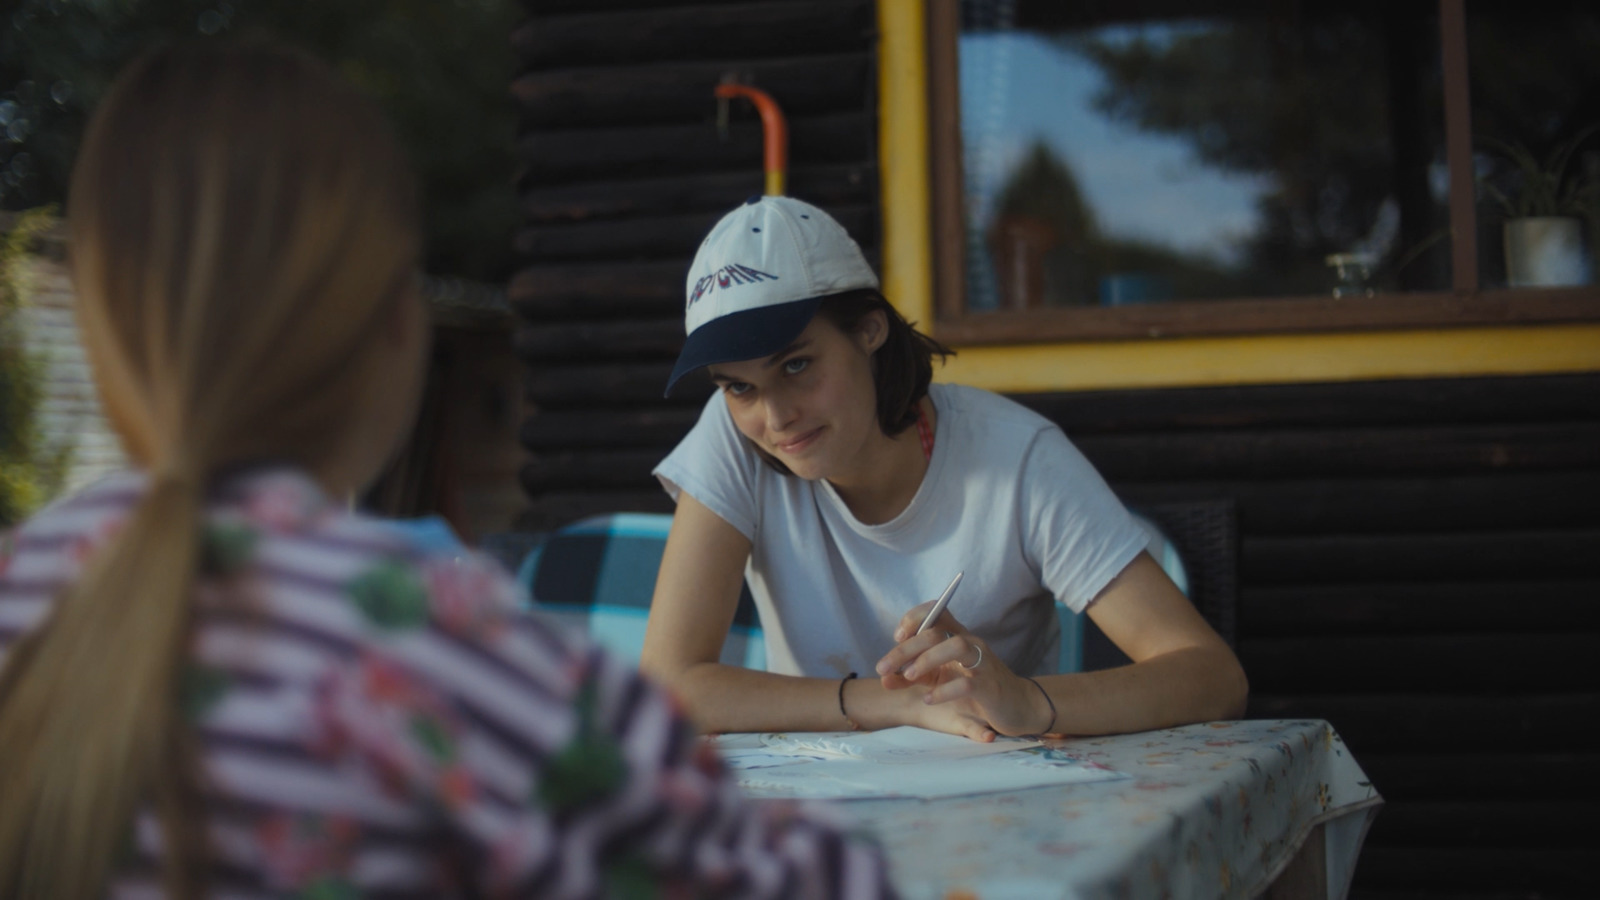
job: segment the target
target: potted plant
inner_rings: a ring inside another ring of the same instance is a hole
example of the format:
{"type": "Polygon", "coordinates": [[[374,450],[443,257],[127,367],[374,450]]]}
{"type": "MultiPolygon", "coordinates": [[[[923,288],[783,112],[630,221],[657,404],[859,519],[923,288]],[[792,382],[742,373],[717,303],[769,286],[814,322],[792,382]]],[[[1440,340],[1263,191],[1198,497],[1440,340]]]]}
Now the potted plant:
{"type": "Polygon", "coordinates": [[[1481,181],[1486,192],[1501,206],[1506,216],[1503,226],[1504,249],[1509,286],[1559,286],[1589,284],[1590,274],[1583,250],[1582,218],[1594,209],[1600,194],[1600,182],[1586,174],[1568,176],[1567,167],[1578,146],[1600,129],[1600,125],[1591,125],[1553,148],[1543,162],[1523,145],[1483,137],[1482,142],[1505,157],[1515,171],[1508,190],[1502,189],[1486,178],[1481,181]]]}

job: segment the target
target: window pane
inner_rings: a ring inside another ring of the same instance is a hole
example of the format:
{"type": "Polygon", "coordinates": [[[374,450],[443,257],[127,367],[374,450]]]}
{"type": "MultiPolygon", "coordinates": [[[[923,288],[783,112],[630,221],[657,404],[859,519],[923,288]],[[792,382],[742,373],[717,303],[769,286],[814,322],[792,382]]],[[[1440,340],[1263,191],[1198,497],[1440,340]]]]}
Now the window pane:
{"type": "Polygon", "coordinates": [[[974,310],[1218,298],[1328,295],[1342,282],[1330,256],[1346,253],[1344,291],[1436,290],[1449,286],[1449,238],[1437,27],[1431,4],[1394,4],[1366,9],[1288,7],[1293,12],[1235,14],[1220,6],[1165,4],[1183,16],[1131,18],[1110,4],[964,0],[959,49],[968,307],[974,310]]]}
{"type": "Polygon", "coordinates": [[[1591,3],[1531,2],[1508,3],[1467,3],[1468,53],[1476,167],[1482,187],[1478,199],[1480,281],[1485,288],[1591,284],[1596,235],[1595,196],[1600,186],[1600,60],[1600,11],[1591,3]],[[1531,216],[1572,217],[1571,226],[1534,224],[1521,238],[1507,220],[1531,216]]]}

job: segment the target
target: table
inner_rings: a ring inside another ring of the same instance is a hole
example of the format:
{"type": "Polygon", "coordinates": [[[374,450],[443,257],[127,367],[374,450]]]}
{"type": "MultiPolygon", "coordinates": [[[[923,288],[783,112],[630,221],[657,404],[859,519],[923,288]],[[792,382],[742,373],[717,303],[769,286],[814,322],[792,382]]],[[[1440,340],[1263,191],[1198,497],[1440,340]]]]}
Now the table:
{"type": "Polygon", "coordinates": [[[889,858],[896,884],[908,900],[1079,900],[1083,898],[1241,898],[1295,894],[1343,899],[1365,832],[1383,802],[1330,724],[1319,720],[1246,720],[1202,724],[1121,736],[1052,740],[1050,745],[1132,776],[1125,780],[934,800],[880,799],[846,801],[846,809],[879,838],[889,858]]]}

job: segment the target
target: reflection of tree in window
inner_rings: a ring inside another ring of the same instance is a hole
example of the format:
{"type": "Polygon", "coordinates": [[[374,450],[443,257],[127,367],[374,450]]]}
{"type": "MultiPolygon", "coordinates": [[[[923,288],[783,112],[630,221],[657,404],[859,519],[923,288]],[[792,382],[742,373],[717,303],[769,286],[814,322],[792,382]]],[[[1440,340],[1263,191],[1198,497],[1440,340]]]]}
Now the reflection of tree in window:
{"type": "Polygon", "coordinates": [[[1079,302],[1088,295],[1085,250],[1097,238],[1092,212],[1086,207],[1073,175],[1042,141],[1035,141],[1023,161],[1016,168],[998,195],[989,241],[1002,294],[1010,306],[1021,308],[1079,302]]]}
{"type": "MultiPolygon", "coordinates": [[[[1236,3],[1115,5],[963,0],[962,65],[970,58],[978,74],[963,83],[963,127],[977,160],[969,172],[989,172],[1009,144],[1033,131],[1072,171],[1087,214],[1099,228],[1086,234],[1066,298],[1046,290],[1047,302],[1097,302],[1120,277],[1158,277],[1174,299],[1327,294],[1332,286],[1328,255],[1361,251],[1376,258],[1379,288],[1438,289],[1449,283],[1448,214],[1437,21],[1428,4],[1396,4],[1351,10],[1314,4],[1244,8],[1236,3]],[[1186,17],[1162,18],[1157,6],[1186,17]]],[[[1020,181],[1036,161],[1030,149],[999,178],[1020,181]]],[[[998,186],[979,180],[974,189],[996,199],[987,209],[999,215],[998,186]]],[[[983,265],[970,273],[974,298],[983,295],[983,265]]],[[[1047,271],[1035,281],[1057,284],[1047,271]]]]}
{"type": "Polygon", "coordinates": [[[1227,274],[1205,258],[1183,254],[1151,242],[1107,236],[1101,232],[1068,166],[1042,141],[1036,140],[1000,190],[988,239],[1001,290],[1008,307],[1027,308],[1043,305],[1096,304],[1101,280],[1127,271],[1162,277],[1181,296],[1215,296],[1230,287],[1227,274]]]}
{"type": "MultiPolygon", "coordinates": [[[[1163,42],[1139,34],[1127,42],[1096,37],[1068,40],[1101,67],[1109,82],[1095,103],[1105,114],[1147,130],[1187,137],[1199,159],[1223,169],[1271,175],[1271,188],[1257,199],[1262,224],[1244,245],[1241,293],[1320,293],[1328,279],[1324,256],[1374,242],[1384,206],[1393,202],[1393,167],[1382,33],[1352,17],[1334,16],[1298,22],[1258,20],[1179,30],[1163,42]]],[[[1380,255],[1395,250],[1393,238],[1374,249],[1380,255]]]]}

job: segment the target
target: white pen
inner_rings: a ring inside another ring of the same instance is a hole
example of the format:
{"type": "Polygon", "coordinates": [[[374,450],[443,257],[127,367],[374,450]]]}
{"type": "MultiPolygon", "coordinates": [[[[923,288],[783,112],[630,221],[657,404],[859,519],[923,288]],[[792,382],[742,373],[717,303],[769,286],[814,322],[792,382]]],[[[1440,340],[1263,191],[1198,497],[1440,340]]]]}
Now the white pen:
{"type": "Polygon", "coordinates": [[[962,579],[964,573],[958,572],[954,578],[940,596],[915,633],[920,634],[933,623],[948,605],[962,579]]]}

